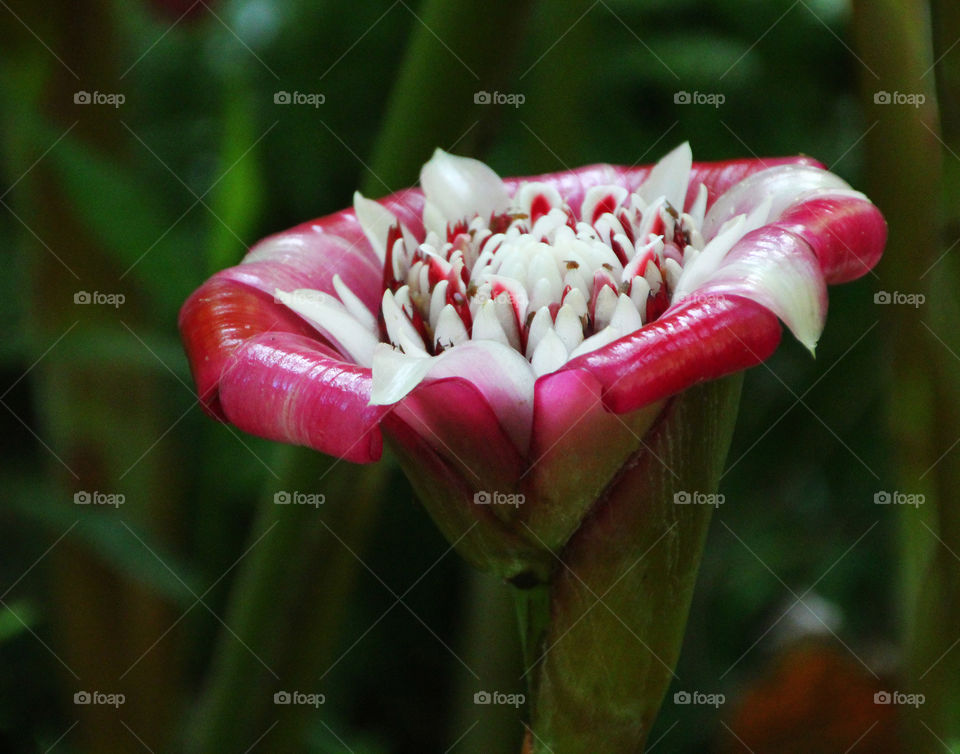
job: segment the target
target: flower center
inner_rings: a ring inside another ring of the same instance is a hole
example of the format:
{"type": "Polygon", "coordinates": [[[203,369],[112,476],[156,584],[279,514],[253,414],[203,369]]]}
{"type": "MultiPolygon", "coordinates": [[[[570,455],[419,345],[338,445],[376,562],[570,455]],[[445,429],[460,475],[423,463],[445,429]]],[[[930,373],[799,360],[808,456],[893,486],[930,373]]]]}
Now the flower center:
{"type": "Polygon", "coordinates": [[[397,225],[392,228],[387,241],[381,326],[382,338],[408,354],[434,355],[472,339],[498,341],[524,354],[538,375],[553,371],[570,359],[600,347],[653,321],[668,307],[684,265],[705,247],[700,230],[706,206],[706,190],[702,190],[690,213],[683,213],[662,196],[649,201],[618,186],[598,186],[587,190],[578,218],[555,188],[541,182],[520,185],[507,211],[448,220],[444,236],[430,229],[424,242],[415,246],[397,225]]]}

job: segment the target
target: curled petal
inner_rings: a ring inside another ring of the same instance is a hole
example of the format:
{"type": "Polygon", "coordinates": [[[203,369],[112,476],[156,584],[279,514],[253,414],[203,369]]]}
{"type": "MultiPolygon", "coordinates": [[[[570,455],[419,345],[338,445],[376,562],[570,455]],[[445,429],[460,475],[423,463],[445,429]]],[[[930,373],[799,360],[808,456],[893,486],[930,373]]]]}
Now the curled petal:
{"type": "Polygon", "coordinates": [[[287,332],[299,335],[316,335],[312,328],[292,311],[275,303],[272,295],[214,276],[190,296],[181,309],[179,317],[179,327],[199,398],[206,411],[225,421],[219,398],[220,378],[233,351],[248,339],[269,332],[287,332]]]}
{"type": "Polygon", "coordinates": [[[737,296],[755,301],[776,314],[812,353],[825,323],[827,304],[827,290],[817,257],[806,241],[784,229],[771,226],[764,226],[748,234],[735,244],[724,260],[723,265],[690,295],[695,298],[706,299],[714,297],[737,296]]]}
{"type": "Polygon", "coordinates": [[[779,343],[781,328],[774,314],[756,302],[734,296],[687,300],[654,322],[606,347],[572,360],[561,370],[540,380],[557,379],[565,370],[581,368],[590,371],[601,385],[603,402],[608,409],[620,414],[627,413],[679,392],[700,382],[721,377],[757,364],[769,357],[779,343]]]}
{"type": "Polygon", "coordinates": [[[887,234],[886,223],[878,208],[867,200],[844,193],[825,192],[805,199],[787,209],[774,224],[804,239],[816,253],[827,284],[847,282],[862,276],[875,266],[883,251],[887,234]]]}
{"type": "Polygon", "coordinates": [[[312,338],[290,333],[265,333],[249,339],[233,351],[220,377],[219,392],[221,407],[226,418],[240,429],[265,438],[309,447],[350,461],[362,463],[376,461],[383,451],[379,423],[387,408],[368,405],[373,384],[370,369],[345,362],[332,350],[312,338]]]}
{"type": "Polygon", "coordinates": [[[817,167],[793,164],[774,167],[752,174],[731,188],[716,200],[706,215],[701,231],[705,239],[709,240],[716,234],[724,223],[738,215],[749,213],[762,202],[770,201],[769,217],[776,218],[806,192],[821,190],[850,190],[849,185],[837,176],[817,167]]]}

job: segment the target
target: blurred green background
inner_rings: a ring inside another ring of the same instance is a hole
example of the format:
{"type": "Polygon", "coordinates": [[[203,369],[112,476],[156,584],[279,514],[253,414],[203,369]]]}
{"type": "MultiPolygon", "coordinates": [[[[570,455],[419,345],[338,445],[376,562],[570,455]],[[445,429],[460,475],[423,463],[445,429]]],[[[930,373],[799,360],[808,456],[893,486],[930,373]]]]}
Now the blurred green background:
{"type": "Polygon", "coordinates": [[[208,419],[197,405],[176,329],[177,309],[192,290],[264,235],[348,206],[356,186],[377,197],[412,184],[434,146],[486,159],[502,176],[554,171],[594,162],[646,164],[688,139],[698,160],[807,153],[878,202],[891,224],[889,252],[874,274],[831,292],[829,320],[814,361],[788,334],[774,358],[750,372],[677,676],[647,749],[665,752],[960,752],[960,523],[954,494],[960,481],[957,287],[960,18],[952,3],[816,0],[521,2],[317,2],[262,0],[40,3],[0,1],[0,245],[0,404],[0,750],[14,752],[260,751],[390,753],[519,751],[524,710],[474,705],[477,690],[524,691],[514,618],[503,589],[459,564],[388,460],[373,471],[252,438],[208,419]],[[272,505],[283,489],[324,494],[323,507],[272,505]],[[323,693],[320,707],[274,704],[274,692],[323,693]],[[874,704],[874,692],[924,693],[921,706],[874,704]],[[920,506],[874,503],[883,491],[925,496],[920,506]],[[524,95],[518,106],[481,103],[480,91],[524,95]],[[694,691],[725,696],[719,707],[679,703],[694,691]],[[94,692],[125,695],[121,705],[76,703],[94,692]],[[84,495],[120,495],[123,504],[77,505],[84,495]],[[912,295],[915,305],[882,302],[881,292],[912,295]]]}

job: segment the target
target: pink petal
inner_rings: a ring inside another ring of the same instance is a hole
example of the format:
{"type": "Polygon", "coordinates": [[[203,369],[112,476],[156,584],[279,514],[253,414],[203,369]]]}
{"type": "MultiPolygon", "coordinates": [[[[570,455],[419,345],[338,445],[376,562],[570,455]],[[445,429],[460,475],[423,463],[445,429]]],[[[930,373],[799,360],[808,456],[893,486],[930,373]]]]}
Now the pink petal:
{"type": "Polygon", "coordinates": [[[312,338],[291,333],[264,333],[247,340],[233,351],[220,377],[219,395],[221,407],[226,418],[240,429],[264,438],[310,447],[325,453],[359,463],[371,462],[381,457],[382,445],[379,423],[387,408],[368,405],[372,383],[371,370],[341,361],[335,352],[312,338]]]}
{"type": "Polygon", "coordinates": [[[601,385],[604,404],[609,410],[623,414],[663,399],[701,382],[730,374],[761,362],[770,356],[779,342],[781,329],[775,315],[766,308],[752,301],[734,296],[713,299],[689,300],[659,319],[601,349],[572,360],[561,371],[541,377],[540,381],[562,380],[565,371],[579,368],[590,371],[601,385]]]}
{"type": "Polygon", "coordinates": [[[416,435],[450,466],[458,470],[461,477],[474,489],[507,492],[514,491],[523,466],[522,457],[511,438],[504,429],[495,411],[479,389],[467,377],[452,377],[423,382],[394,407],[385,428],[392,440],[405,446],[411,446],[416,435]],[[398,431],[397,422],[405,424],[409,431],[398,431]]]}
{"type": "Polygon", "coordinates": [[[525,485],[536,492],[538,505],[524,509],[525,523],[549,546],[561,546],[579,525],[582,516],[598,497],[620,467],[637,449],[643,436],[662,408],[660,401],[622,417],[607,411],[603,399],[603,386],[591,372],[585,369],[567,369],[543,377],[537,381],[534,414],[534,430],[525,485]]]}
{"type": "Polygon", "coordinates": [[[316,337],[312,327],[293,312],[274,303],[273,296],[214,276],[190,296],[180,310],[179,327],[199,398],[206,411],[225,421],[219,398],[219,383],[225,365],[233,351],[245,341],[267,332],[283,332],[316,337]]]}
{"type": "Polygon", "coordinates": [[[876,265],[884,249],[887,233],[886,223],[879,209],[869,201],[842,194],[823,194],[802,201],[787,209],[773,225],[791,232],[804,239],[816,254],[827,283],[832,284],[847,282],[862,276],[876,265]]]}

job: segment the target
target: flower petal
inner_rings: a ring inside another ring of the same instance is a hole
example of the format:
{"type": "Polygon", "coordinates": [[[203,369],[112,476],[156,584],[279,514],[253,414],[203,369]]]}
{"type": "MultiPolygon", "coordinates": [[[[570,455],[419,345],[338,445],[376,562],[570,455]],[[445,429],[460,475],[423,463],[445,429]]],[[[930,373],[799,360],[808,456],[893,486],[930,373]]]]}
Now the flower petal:
{"type": "Polygon", "coordinates": [[[356,320],[339,300],[328,294],[310,289],[299,289],[291,292],[275,291],[276,298],[290,309],[303,317],[312,324],[326,337],[337,344],[341,353],[358,365],[369,367],[372,363],[373,352],[379,341],[377,334],[356,320]]]}
{"type": "Polygon", "coordinates": [[[737,296],[755,301],[776,314],[812,353],[825,323],[827,304],[826,285],[816,256],[807,242],[787,230],[771,226],[765,226],[748,234],[736,243],[716,272],[692,292],[691,296],[699,299],[716,297],[737,296]]]}
{"type": "Polygon", "coordinates": [[[692,158],[692,151],[688,142],[684,142],[661,159],[652,169],[649,175],[637,191],[641,197],[649,205],[662,196],[678,211],[683,210],[693,163],[692,158]]]}
{"type": "Polygon", "coordinates": [[[534,375],[529,362],[513,348],[493,341],[470,341],[435,356],[418,357],[401,353],[383,344],[375,351],[373,359],[373,386],[371,402],[378,405],[388,405],[400,402],[418,385],[426,379],[464,378],[475,386],[491,408],[520,453],[526,453],[529,446],[533,407],[534,375]]]}
{"type": "Polygon", "coordinates": [[[344,362],[331,350],[311,338],[291,333],[265,333],[249,339],[233,351],[221,375],[219,389],[220,402],[225,417],[240,429],[268,439],[306,446],[354,462],[372,462],[380,457],[382,449],[379,422],[387,408],[368,405],[372,387],[372,377],[369,369],[344,362]]]}
{"type": "Polygon", "coordinates": [[[572,360],[560,371],[540,378],[544,380],[560,379],[566,370],[582,368],[587,370],[601,383],[603,402],[609,410],[623,414],[653,403],[706,380],[713,379],[753,366],[769,357],[779,343],[781,328],[776,316],[765,307],[753,301],[732,296],[686,300],[659,319],[603,348],[572,360]]]}
{"type": "Polygon", "coordinates": [[[805,240],[817,255],[827,283],[832,284],[847,282],[862,276],[876,265],[884,249],[887,233],[886,223],[878,208],[868,200],[854,197],[848,193],[822,192],[805,198],[787,209],[773,225],[791,232],[805,240]]]}
{"type": "Polygon", "coordinates": [[[438,149],[421,170],[420,181],[426,200],[438,208],[449,222],[478,215],[486,219],[492,212],[503,212],[508,208],[510,201],[505,185],[498,175],[484,163],[474,159],[452,155],[438,149]]]}
{"type": "Polygon", "coordinates": [[[272,295],[214,276],[190,296],[181,308],[178,324],[200,401],[206,411],[220,419],[225,420],[219,397],[220,378],[233,351],[248,339],[270,332],[283,332],[316,336],[314,329],[293,312],[275,303],[272,295]]]}
{"type": "Polygon", "coordinates": [[[737,215],[750,213],[757,205],[766,200],[771,202],[769,217],[777,218],[804,193],[823,189],[838,190],[850,190],[849,185],[839,177],[823,169],[806,165],[782,165],[757,172],[738,183],[717,199],[707,213],[701,231],[704,238],[709,241],[719,230],[722,225],[737,215]]]}

